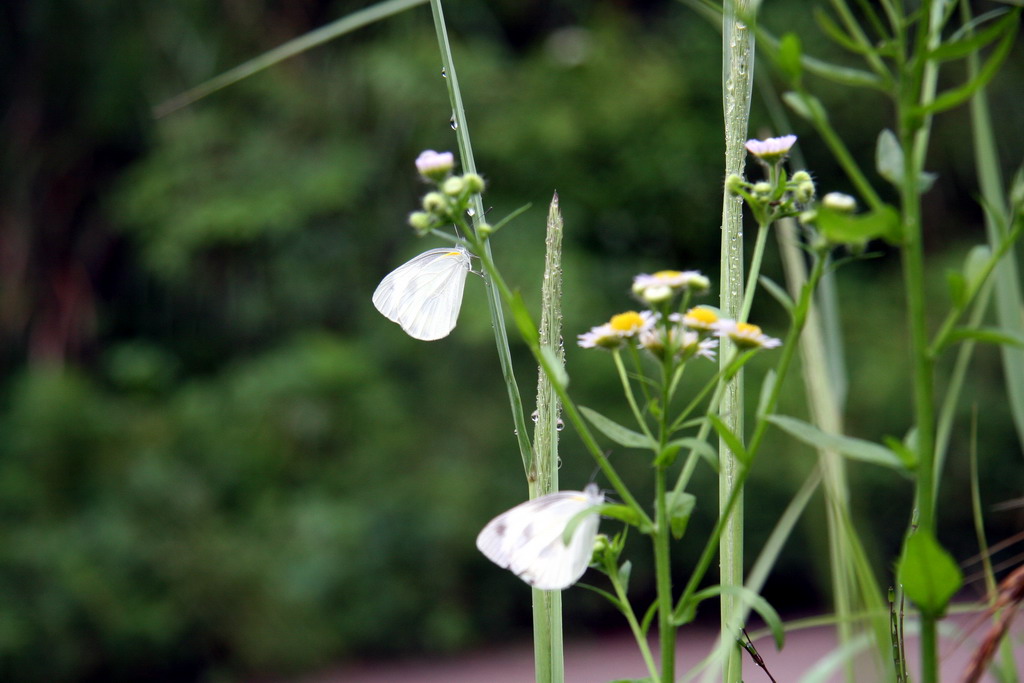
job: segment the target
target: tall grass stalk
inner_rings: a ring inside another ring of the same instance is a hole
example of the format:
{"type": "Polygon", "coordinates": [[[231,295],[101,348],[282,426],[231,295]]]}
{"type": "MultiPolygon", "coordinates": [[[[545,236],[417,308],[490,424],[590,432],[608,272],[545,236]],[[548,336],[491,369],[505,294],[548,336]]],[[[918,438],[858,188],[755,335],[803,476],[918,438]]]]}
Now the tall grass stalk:
{"type": "MultiPolygon", "coordinates": [[[[528,477],[531,498],[558,491],[558,434],[561,424],[559,399],[551,380],[542,369],[538,374],[536,425],[534,435],[534,455],[528,477]]],[[[557,193],[550,204],[547,222],[545,264],[542,286],[542,300],[539,344],[550,352],[551,357],[564,365],[564,354],[561,342],[561,253],[563,222],[559,207],[557,193]]],[[[537,680],[560,681],[564,678],[564,667],[561,592],[536,589],[532,590],[533,600],[535,666],[537,680]]]]}
{"type": "MultiPolygon", "coordinates": [[[[723,99],[725,150],[725,175],[742,175],[746,156],[744,145],[747,136],[754,66],[754,33],[741,18],[754,16],[757,0],[730,0],[725,3],[723,22],[723,99]]],[[[727,515],[719,541],[720,583],[723,587],[743,586],[743,532],[744,522],[740,471],[741,465],[724,440],[720,438],[719,515],[727,515]],[[734,495],[737,501],[729,505],[734,495]]],[[[739,317],[744,297],[743,202],[741,198],[724,193],[722,220],[720,306],[723,316],[739,317]]],[[[741,371],[726,385],[720,404],[720,415],[734,435],[743,435],[743,376],[741,371]]],[[[722,638],[727,640],[738,637],[739,627],[729,619],[737,612],[737,597],[723,589],[720,601],[722,638]]],[[[724,667],[724,682],[737,683],[742,680],[742,660],[740,647],[732,646],[724,667]]],[[[720,358],[723,363],[732,356],[732,344],[723,338],[720,358]]]]}

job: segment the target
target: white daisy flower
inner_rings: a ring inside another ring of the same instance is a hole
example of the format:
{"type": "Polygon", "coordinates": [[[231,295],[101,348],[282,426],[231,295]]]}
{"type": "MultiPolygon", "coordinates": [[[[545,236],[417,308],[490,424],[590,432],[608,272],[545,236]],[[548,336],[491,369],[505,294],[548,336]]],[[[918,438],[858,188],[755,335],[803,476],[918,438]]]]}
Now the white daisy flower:
{"type": "Polygon", "coordinates": [[[684,290],[692,290],[699,293],[707,290],[710,286],[710,280],[697,271],[662,270],[652,274],[642,274],[635,276],[632,288],[634,294],[644,300],[653,303],[665,300],[669,297],[664,295],[666,287],[670,290],[669,295],[684,290]]]}
{"type": "Polygon", "coordinates": [[[782,341],[764,334],[759,326],[749,323],[739,322],[729,319],[722,319],[713,325],[714,332],[720,338],[729,337],[739,348],[746,349],[758,348],[767,349],[775,348],[781,345],[782,341]]]}
{"type": "Polygon", "coordinates": [[[761,160],[769,164],[778,162],[785,158],[797,140],[797,136],[793,135],[787,135],[785,136],[769,138],[765,140],[750,139],[745,144],[746,149],[753,155],[757,157],[761,160]]]}
{"type": "Polygon", "coordinates": [[[717,339],[709,338],[701,339],[699,333],[691,330],[687,330],[682,333],[680,341],[680,351],[684,360],[694,357],[703,357],[709,360],[715,360],[716,354],[715,350],[720,345],[717,339]]]}
{"type": "Polygon", "coordinates": [[[693,330],[709,332],[714,330],[714,326],[719,320],[718,314],[710,308],[702,306],[698,306],[690,309],[682,316],[682,321],[685,326],[693,330]]]}
{"type": "Polygon", "coordinates": [[[578,335],[578,345],[583,348],[616,348],[622,345],[624,341],[622,337],[611,328],[610,324],[606,323],[599,326],[594,327],[588,332],[578,335]]]}
{"type": "Polygon", "coordinates": [[[654,313],[647,311],[638,312],[634,311],[629,311],[613,316],[608,323],[593,328],[588,332],[577,336],[580,347],[587,348],[599,347],[606,348],[615,348],[621,345],[625,340],[636,337],[642,332],[653,328],[657,319],[654,313]]]}

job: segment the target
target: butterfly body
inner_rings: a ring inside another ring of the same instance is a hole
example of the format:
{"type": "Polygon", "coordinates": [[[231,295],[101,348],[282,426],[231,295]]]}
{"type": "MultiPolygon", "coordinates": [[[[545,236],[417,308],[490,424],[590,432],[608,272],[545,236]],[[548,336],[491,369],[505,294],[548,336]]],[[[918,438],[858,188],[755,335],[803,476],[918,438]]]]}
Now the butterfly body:
{"type": "Polygon", "coordinates": [[[470,268],[470,255],[463,247],[430,249],[395,269],[383,279],[373,294],[372,300],[375,306],[385,317],[399,324],[406,333],[417,339],[428,341],[436,340],[447,336],[455,326],[461,306],[465,282],[470,268]]]}
{"type": "Polygon", "coordinates": [[[599,514],[595,512],[580,519],[568,544],[564,543],[564,532],[569,521],[578,514],[603,502],[603,496],[595,484],[589,484],[584,491],[563,491],[550,494],[525,502],[495,517],[480,533],[477,539],[477,546],[484,555],[500,566],[510,570],[530,585],[543,590],[561,590],[573,584],[582,576],[589,564],[599,523],[599,514]]]}

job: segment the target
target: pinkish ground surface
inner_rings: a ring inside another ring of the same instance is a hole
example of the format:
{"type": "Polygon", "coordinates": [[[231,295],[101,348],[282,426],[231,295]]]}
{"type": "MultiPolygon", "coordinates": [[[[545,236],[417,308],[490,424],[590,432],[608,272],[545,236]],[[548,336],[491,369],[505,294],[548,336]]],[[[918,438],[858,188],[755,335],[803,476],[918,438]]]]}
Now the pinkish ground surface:
{"type": "MultiPolygon", "coordinates": [[[[527,642],[473,653],[457,657],[365,663],[346,666],[319,674],[276,683],[533,683],[532,648],[527,642]]],[[[643,677],[645,669],[629,634],[617,635],[567,643],[565,655],[565,683],[606,683],[617,679],[643,677]]],[[[785,650],[776,652],[769,638],[755,643],[769,670],[778,683],[795,683],[824,662],[835,649],[835,638],[829,629],[809,629],[788,634],[785,650]]],[[[952,632],[941,640],[941,652],[947,653],[941,663],[942,680],[950,682],[958,681],[977,643],[987,628],[987,622],[979,625],[966,639],[952,632]]],[[[713,646],[715,633],[688,634],[679,648],[679,662],[691,666],[707,655],[713,646]]],[[[766,674],[748,660],[744,664],[745,683],[762,683],[770,680],[766,674]]],[[[1024,630],[1019,625],[1015,630],[1017,664],[1024,668],[1024,630]]],[[[907,635],[912,679],[916,668],[916,642],[907,635]]],[[[842,677],[838,673],[823,680],[840,682],[842,677]]],[[[872,683],[874,676],[864,675],[861,680],[872,683]]],[[[974,623],[967,619],[959,619],[959,625],[974,623]]],[[[989,676],[985,681],[995,681],[989,676]]]]}

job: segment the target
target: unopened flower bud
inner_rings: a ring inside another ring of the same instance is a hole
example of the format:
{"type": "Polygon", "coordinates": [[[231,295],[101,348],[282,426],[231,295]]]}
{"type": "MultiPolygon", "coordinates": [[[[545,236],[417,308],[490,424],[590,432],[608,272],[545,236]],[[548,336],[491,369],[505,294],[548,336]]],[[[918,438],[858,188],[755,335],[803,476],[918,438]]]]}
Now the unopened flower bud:
{"type": "Polygon", "coordinates": [[[801,170],[795,172],[790,179],[792,182],[797,184],[810,181],[812,180],[811,175],[805,170],[801,170]]]}
{"type": "Polygon", "coordinates": [[[441,190],[446,194],[453,197],[460,195],[463,191],[466,185],[464,180],[460,177],[450,177],[445,180],[441,186],[441,190]]]}
{"type": "Polygon", "coordinates": [[[725,187],[727,192],[732,195],[736,195],[743,186],[744,184],[742,177],[736,174],[731,174],[726,178],[725,187]]]}
{"type": "Polygon", "coordinates": [[[442,213],[447,209],[448,201],[445,196],[438,192],[430,192],[423,196],[422,207],[426,212],[435,214],[442,213]]]}
{"type": "Polygon", "coordinates": [[[477,227],[477,231],[478,235],[485,238],[491,235],[494,231],[493,226],[487,223],[480,223],[477,227]]]}
{"type": "Polygon", "coordinates": [[[761,181],[754,184],[752,189],[755,194],[760,195],[769,195],[772,191],[772,186],[769,182],[761,181]]]}
{"type": "Polygon", "coordinates": [[[485,187],[485,182],[480,175],[473,173],[467,173],[461,177],[465,183],[465,186],[468,191],[473,194],[477,194],[482,193],[485,187]]]}
{"type": "Polygon", "coordinates": [[[856,208],[856,201],[852,196],[842,193],[836,192],[832,192],[825,195],[822,200],[823,206],[835,211],[847,213],[853,212],[856,208]]]}
{"type": "Polygon", "coordinates": [[[454,155],[450,152],[439,153],[433,150],[426,150],[418,156],[415,163],[418,171],[424,178],[438,182],[442,180],[450,173],[454,166],[454,155]]]}
{"type": "Polygon", "coordinates": [[[690,291],[696,294],[702,294],[710,289],[711,283],[709,278],[696,271],[689,271],[687,274],[686,288],[690,291]]]}
{"type": "Polygon", "coordinates": [[[643,300],[649,303],[654,304],[660,303],[672,298],[673,294],[672,288],[666,285],[654,285],[644,288],[640,294],[643,300]]]}
{"type": "Polygon", "coordinates": [[[809,181],[805,181],[798,184],[795,193],[795,197],[798,202],[805,203],[809,202],[815,195],[815,186],[813,182],[809,181]]]}
{"type": "Polygon", "coordinates": [[[431,229],[433,221],[431,215],[425,212],[414,212],[409,215],[408,220],[409,225],[414,228],[417,232],[423,233],[428,231],[431,229]]]}

